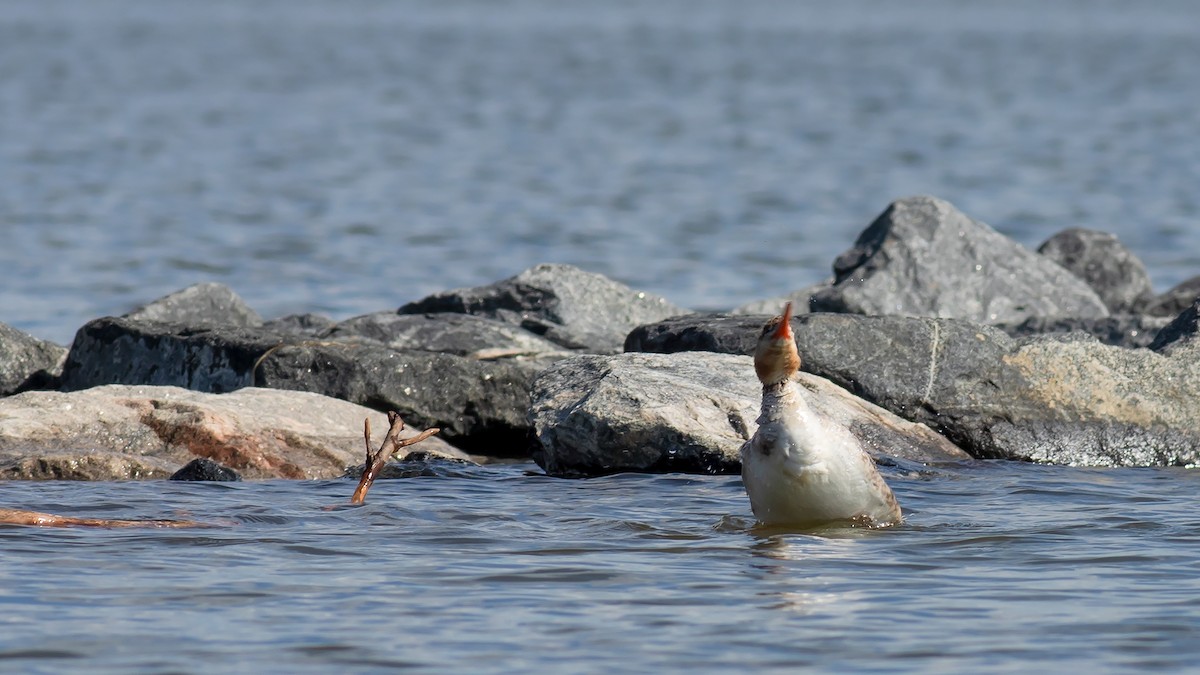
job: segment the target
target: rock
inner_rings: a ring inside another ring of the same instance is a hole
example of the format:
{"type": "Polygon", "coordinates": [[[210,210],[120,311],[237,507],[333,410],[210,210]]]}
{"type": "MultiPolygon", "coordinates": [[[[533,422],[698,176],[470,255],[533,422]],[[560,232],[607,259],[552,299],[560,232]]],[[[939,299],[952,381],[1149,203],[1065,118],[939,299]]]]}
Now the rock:
{"type": "Polygon", "coordinates": [[[766,315],[697,314],[674,317],[635,328],[625,339],[624,352],[673,353],[689,351],[704,351],[720,353],[747,355],[753,354],[762,326],[771,316],[778,315],[782,307],[766,315]]]}
{"type": "Polygon", "coordinates": [[[238,482],[243,479],[237,472],[206,458],[196,458],[170,476],[170,480],[181,481],[210,482],[238,482]]]}
{"type": "MultiPolygon", "coordinates": [[[[0,400],[0,477],[7,479],[51,479],[116,480],[169,477],[179,467],[196,458],[206,458],[233,469],[250,479],[281,478],[336,478],[364,456],[362,421],[370,417],[374,429],[387,429],[386,417],[378,412],[346,402],[309,393],[247,388],[219,396],[170,387],[109,385],[76,392],[28,392],[0,400]]],[[[436,437],[419,445],[444,446],[436,437]]],[[[418,433],[420,429],[407,429],[405,437],[418,433]]]]}
{"type": "MultiPolygon", "coordinates": [[[[542,373],[535,382],[530,413],[538,444],[533,457],[549,474],[562,476],[599,475],[623,471],[735,473],[740,470],[739,448],[755,430],[762,392],[749,357],[699,353],[685,354],[625,354],[612,356],[584,355],[564,359],[542,373]]],[[[809,403],[842,421],[876,453],[886,453],[924,461],[968,458],[966,454],[925,427],[908,423],[816,377],[804,374],[801,381],[809,403]]]]}
{"type": "Polygon", "coordinates": [[[1151,281],[1142,262],[1112,234],[1080,228],[1071,228],[1053,235],[1037,249],[1038,253],[1060,265],[1085,282],[1095,291],[1112,314],[1139,313],[1153,296],[1151,281]]]}
{"type": "Polygon", "coordinates": [[[1170,318],[1125,314],[1096,319],[1032,317],[1018,324],[999,324],[995,326],[1013,337],[1025,337],[1041,335],[1064,335],[1072,333],[1081,333],[1092,337],[1105,344],[1130,348],[1147,348],[1154,340],[1159,331],[1170,322],[1170,318]]]}
{"type": "Polygon", "coordinates": [[[179,323],[194,327],[207,326],[232,326],[253,327],[262,326],[263,319],[229,288],[221,284],[211,282],[196,284],[158,299],[124,315],[124,318],[140,321],[150,321],[179,323]]]}
{"type": "Polygon", "coordinates": [[[1171,289],[1149,301],[1144,310],[1146,314],[1157,316],[1174,317],[1187,310],[1200,295],[1200,276],[1195,276],[1180,283],[1171,289]]]}
{"type": "Polygon", "coordinates": [[[1158,333],[1156,338],[1149,348],[1154,351],[1168,355],[1173,355],[1187,351],[1193,351],[1200,345],[1200,341],[1197,337],[1198,325],[1200,318],[1200,296],[1193,301],[1191,306],[1185,310],[1158,333]]]}
{"type": "Polygon", "coordinates": [[[1105,305],[1088,285],[1060,266],[1000,234],[982,222],[971,219],[946,201],[931,197],[914,197],[893,202],[834,264],[835,284],[812,297],[811,310],[819,312],[839,312],[874,315],[902,315],[957,318],[983,323],[1016,323],[1033,316],[1103,317],[1109,315],[1105,305]]]}
{"type": "Polygon", "coordinates": [[[442,313],[436,314],[398,314],[394,312],[379,312],[349,319],[339,323],[323,333],[323,337],[335,339],[362,338],[375,341],[394,349],[435,351],[463,356],[490,357],[548,354],[569,354],[558,345],[522,329],[501,321],[467,314],[442,313]]]}
{"type": "Polygon", "coordinates": [[[556,359],[544,357],[524,357],[484,360],[434,352],[399,351],[377,344],[319,343],[293,344],[274,350],[262,360],[255,382],[258,386],[318,392],[378,409],[399,411],[405,420],[421,427],[440,427],[441,438],[472,453],[499,456],[527,454],[529,428],[526,416],[533,376],[556,359]]]}
{"type": "MultiPolygon", "coordinates": [[[[1190,349],[1164,356],[1149,350],[1120,348],[1070,336],[1065,339],[1046,337],[1015,340],[996,328],[956,320],[907,317],[815,313],[796,317],[792,322],[805,371],[820,375],[906,419],[928,425],[976,457],[1032,460],[1060,464],[1108,466],[1152,466],[1191,465],[1200,461],[1200,433],[1193,422],[1200,417],[1200,359],[1189,358],[1190,349]]],[[[691,325],[685,316],[655,327],[639,327],[628,343],[662,351],[704,343],[735,352],[747,349],[733,335],[737,320],[749,323],[754,317],[728,317],[713,321],[697,316],[691,325]],[[714,328],[706,337],[706,323],[714,328]]]]}
{"type": "Polygon", "coordinates": [[[400,314],[459,313],[492,318],[529,331],[565,348],[600,353],[618,352],[625,335],[636,326],[687,312],[661,297],[635,290],[600,275],[584,271],[570,265],[540,264],[510,278],[485,286],[442,292],[402,306],[399,310],[400,314]]]}
{"type": "Polygon", "coordinates": [[[303,313],[284,316],[269,320],[262,324],[262,329],[267,332],[296,337],[313,338],[323,335],[335,326],[336,322],[323,315],[311,313],[303,313]]]}
{"type": "Polygon", "coordinates": [[[808,313],[810,309],[810,303],[813,296],[822,291],[832,287],[835,279],[831,278],[825,281],[794,291],[786,296],[755,301],[744,304],[731,310],[730,314],[775,315],[779,314],[785,303],[791,302],[793,306],[793,315],[808,313]]]}
{"type": "Polygon", "coordinates": [[[66,348],[56,344],[42,340],[0,322],[0,396],[7,396],[24,390],[54,387],[60,377],[67,352],[66,348]]]}
{"type": "Polygon", "coordinates": [[[77,332],[64,366],[61,387],[64,391],[75,391],[106,384],[136,384],[174,386],[205,392],[220,393],[254,385],[254,368],[260,357],[273,348],[297,339],[252,328],[228,326],[195,328],[188,325],[109,317],[91,321],[77,332]]]}

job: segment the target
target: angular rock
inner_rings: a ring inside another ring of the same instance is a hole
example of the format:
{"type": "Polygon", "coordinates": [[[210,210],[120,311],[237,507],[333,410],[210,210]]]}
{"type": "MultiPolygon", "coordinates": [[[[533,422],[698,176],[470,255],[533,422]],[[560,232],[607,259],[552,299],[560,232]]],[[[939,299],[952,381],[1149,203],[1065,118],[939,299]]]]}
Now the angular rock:
{"type": "MultiPolygon", "coordinates": [[[[685,354],[625,354],[613,356],[584,355],[566,358],[545,371],[535,382],[530,415],[539,445],[533,457],[549,474],[565,476],[599,475],[625,471],[712,473],[735,473],[740,470],[739,448],[754,432],[762,394],[749,357],[698,353],[685,354]]],[[[922,461],[966,460],[969,456],[924,426],[908,423],[815,376],[801,374],[802,393],[810,404],[847,425],[876,455],[884,454],[922,461]]]]}
{"type": "Polygon", "coordinates": [[[439,437],[472,453],[499,456],[527,455],[529,426],[526,417],[533,376],[556,359],[545,357],[521,357],[486,360],[433,352],[398,351],[379,344],[320,342],[284,346],[273,351],[262,360],[255,381],[257,386],[318,392],[381,410],[397,410],[406,421],[421,427],[440,427],[442,431],[439,437]]]}
{"type": "Polygon", "coordinates": [[[337,325],[335,321],[323,315],[310,313],[288,315],[266,321],[261,325],[264,331],[290,336],[309,338],[314,338],[322,335],[337,325]]]}
{"type": "MultiPolygon", "coordinates": [[[[872,317],[844,314],[814,313],[794,318],[793,326],[805,371],[815,373],[909,420],[929,425],[978,458],[1023,459],[1070,465],[1127,466],[1191,465],[1200,462],[1200,432],[1193,421],[1200,418],[1200,362],[1188,348],[1164,356],[1146,349],[1126,349],[1075,337],[1014,340],[996,328],[953,320],[892,316],[872,317]]],[[[631,344],[663,350],[703,343],[742,352],[746,347],[734,339],[735,318],[749,323],[754,317],[730,317],[714,321],[712,333],[706,336],[705,320],[699,317],[689,326],[685,316],[656,328],[643,326],[631,344]]]]}
{"type": "Polygon", "coordinates": [[[237,327],[191,327],[187,325],[108,317],[91,321],[78,331],[64,365],[61,388],[65,391],[74,391],[105,384],[116,384],[177,386],[203,392],[222,393],[253,385],[255,364],[269,350],[297,339],[253,328],[237,327]]]}
{"type": "Polygon", "coordinates": [[[696,314],[670,318],[655,323],[639,326],[629,333],[624,343],[624,352],[673,353],[689,351],[704,351],[730,354],[749,355],[753,354],[763,325],[770,317],[778,314],[782,307],[778,307],[773,313],[762,315],[696,314]]]}
{"type": "Polygon", "coordinates": [[[170,476],[169,480],[195,482],[238,482],[243,479],[237,472],[207,458],[196,458],[170,476]]]}
{"type": "Polygon", "coordinates": [[[903,199],[891,204],[834,263],[835,284],[812,297],[811,310],[818,312],[837,312],[876,315],[900,315],[959,318],[980,323],[1016,323],[1033,316],[1105,317],[1109,312],[1094,291],[1070,272],[966,215],[944,200],[926,196],[903,199]]]}
{"type": "Polygon", "coordinates": [[[363,338],[375,341],[397,350],[416,350],[435,351],[463,356],[490,357],[550,354],[568,355],[561,346],[508,323],[479,316],[450,313],[424,314],[399,314],[395,312],[379,312],[349,319],[339,323],[323,333],[322,337],[337,339],[363,338]]]}
{"type": "Polygon", "coordinates": [[[1074,333],[1081,333],[1092,337],[1105,344],[1129,348],[1147,348],[1155,339],[1160,330],[1170,322],[1170,318],[1125,314],[1096,319],[1032,317],[1018,324],[1001,324],[995,325],[1012,337],[1026,337],[1042,335],[1064,335],[1074,333]]]}
{"type": "Polygon", "coordinates": [[[1200,346],[1200,338],[1196,335],[1200,329],[1200,296],[1193,301],[1191,306],[1185,310],[1158,333],[1156,338],[1149,348],[1154,351],[1168,355],[1173,355],[1186,351],[1193,351],[1200,346]]]}
{"type": "Polygon", "coordinates": [[[1151,281],[1142,262],[1112,234],[1081,228],[1071,228],[1053,235],[1037,249],[1038,253],[1060,265],[1085,282],[1095,291],[1112,314],[1140,313],[1153,296],[1151,281]]]}
{"type": "Polygon", "coordinates": [[[251,308],[231,289],[221,284],[209,282],[196,284],[153,301],[128,313],[123,316],[131,320],[179,323],[194,327],[207,326],[231,326],[254,327],[261,326],[264,320],[251,308]]]}
{"type": "Polygon", "coordinates": [[[831,278],[825,281],[794,291],[786,296],[755,301],[738,306],[729,312],[730,314],[775,315],[779,313],[786,302],[792,302],[794,315],[810,312],[810,304],[813,296],[822,291],[832,287],[835,279],[831,278]]]}
{"type": "Polygon", "coordinates": [[[661,297],[638,291],[600,275],[562,264],[540,264],[512,277],[490,285],[442,292],[402,306],[398,312],[402,314],[440,313],[460,313],[492,318],[526,330],[568,349],[602,353],[618,352],[626,334],[636,326],[687,312],[661,297]]]}
{"type": "Polygon", "coordinates": [[[0,396],[6,396],[22,391],[56,386],[61,373],[67,352],[66,348],[48,341],[44,341],[4,324],[0,323],[0,396]]]}
{"type": "MultiPolygon", "coordinates": [[[[116,480],[167,477],[194,458],[206,458],[230,468],[251,479],[278,478],[329,478],[341,476],[347,467],[363,459],[363,419],[371,418],[373,429],[388,428],[383,414],[354,404],[309,393],[247,388],[219,396],[170,387],[111,385],[75,392],[28,392],[0,400],[0,477],[8,479],[49,479],[116,480]]],[[[445,446],[437,437],[422,441],[420,445],[445,446]]],[[[409,428],[405,437],[419,433],[419,429],[409,428]]]]}
{"type": "Polygon", "coordinates": [[[1150,300],[1145,307],[1144,312],[1154,316],[1174,317],[1187,310],[1200,295],[1200,276],[1195,276],[1184,281],[1162,294],[1150,300]]]}

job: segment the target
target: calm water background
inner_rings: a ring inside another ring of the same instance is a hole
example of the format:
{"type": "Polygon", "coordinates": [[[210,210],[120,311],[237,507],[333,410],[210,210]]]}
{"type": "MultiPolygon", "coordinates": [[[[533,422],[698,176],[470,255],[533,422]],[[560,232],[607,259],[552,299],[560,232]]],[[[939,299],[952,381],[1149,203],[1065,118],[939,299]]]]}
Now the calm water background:
{"type": "MultiPolygon", "coordinates": [[[[934,193],[1031,247],[1067,226],[1112,230],[1146,261],[1159,291],[1200,271],[1200,79],[1200,2],[710,2],[305,2],[8,0],[0,4],[0,321],[65,344],[80,325],[202,280],[227,283],[266,316],[313,310],[339,318],[387,308],[445,288],[490,283],[543,261],[572,263],[695,308],[722,308],[800,288],[827,275],[832,260],[894,197],[934,193]]],[[[551,480],[522,465],[379,483],[365,508],[322,511],[349,498],[351,483],[11,483],[0,486],[1,504],[85,516],[202,518],[220,527],[193,531],[0,530],[0,672],[355,672],[397,667],[458,672],[756,670],[976,672],[1187,670],[1200,662],[1200,473],[1187,469],[1089,470],[990,463],[887,474],[908,512],[906,526],[884,533],[755,533],[740,482],[734,477],[620,476],[584,481],[551,480]]]]}

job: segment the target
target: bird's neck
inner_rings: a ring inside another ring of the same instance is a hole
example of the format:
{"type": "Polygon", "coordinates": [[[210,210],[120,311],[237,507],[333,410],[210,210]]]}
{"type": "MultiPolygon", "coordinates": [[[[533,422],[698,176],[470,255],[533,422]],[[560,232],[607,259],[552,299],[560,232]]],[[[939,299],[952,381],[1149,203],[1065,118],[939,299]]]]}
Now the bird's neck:
{"type": "Polygon", "coordinates": [[[763,389],[761,412],[762,418],[766,420],[780,419],[788,413],[802,407],[806,406],[797,391],[795,384],[790,378],[779,382],[764,384],[763,389]]]}

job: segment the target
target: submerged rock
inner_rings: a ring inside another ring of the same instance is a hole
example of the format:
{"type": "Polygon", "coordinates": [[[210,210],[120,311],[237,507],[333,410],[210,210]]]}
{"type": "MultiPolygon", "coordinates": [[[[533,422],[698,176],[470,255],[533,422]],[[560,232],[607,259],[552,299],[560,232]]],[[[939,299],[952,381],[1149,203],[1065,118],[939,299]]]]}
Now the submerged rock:
{"type": "Polygon", "coordinates": [[[243,479],[237,472],[214,461],[206,458],[196,458],[170,476],[169,480],[195,482],[238,482],[243,479]]]}
{"type": "Polygon", "coordinates": [[[0,396],[5,396],[25,390],[55,387],[62,371],[67,349],[59,345],[42,340],[0,322],[0,396]]]}
{"type": "Polygon", "coordinates": [[[513,277],[489,285],[442,292],[402,306],[399,310],[400,314],[459,313],[492,318],[529,331],[567,349],[603,353],[617,353],[626,334],[638,325],[689,312],[661,297],[635,290],[601,275],[584,271],[570,265],[540,264],[513,277]]]}
{"type": "MultiPolygon", "coordinates": [[[[754,432],[762,394],[749,357],[698,353],[668,355],[638,354],[569,357],[546,370],[535,382],[530,413],[538,444],[534,459],[551,475],[597,475],[625,471],[736,473],[740,468],[739,448],[754,432]]],[[[960,449],[923,426],[911,424],[816,377],[802,373],[801,390],[810,404],[845,424],[877,455],[891,455],[919,461],[943,461],[969,458],[960,449]]]]}
{"type": "Polygon", "coordinates": [[[1019,322],[1034,316],[1104,317],[1109,314],[1103,302],[1087,284],[1063,268],[966,215],[944,200],[923,196],[900,200],[891,204],[834,263],[835,285],[812,296],[812,311],[881,315],[901,315],[960,318],[981,323],[1019,322]]]}
{"type": "MultiPolygon", "coordinates": [[[[304,479],[337,477],[363,457],[363,420],[370,418],[374,429],[388,429],[385,415],[354,404],[309,393],[249,388],[218,396],[171,387],[111,385],[75,392],[27,392],[0,401],[0,477],[10,479],[120,480],[168,477],[192,460],[204,457],[252,479],[275,478],[304,479]]],[[[435,437],[421,442],[421,446],[439,447],[445,444],[435,437]]],[[[418,434],[420,429],[405,429],[404,438],[418,434]]]]}

